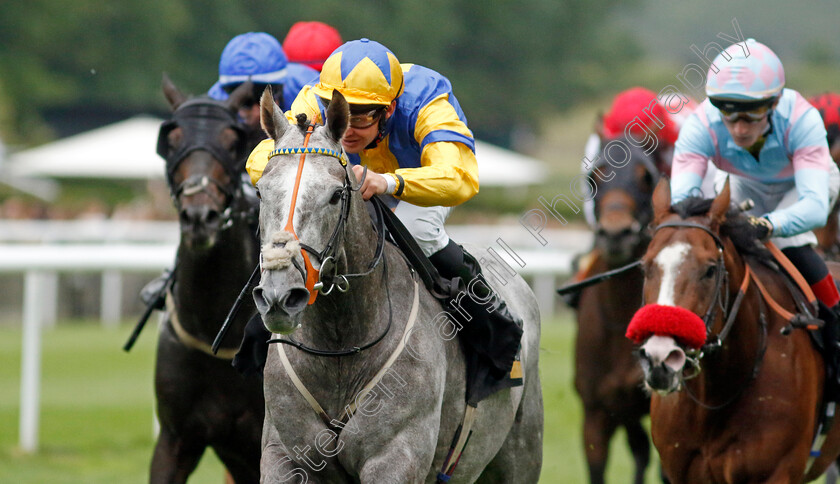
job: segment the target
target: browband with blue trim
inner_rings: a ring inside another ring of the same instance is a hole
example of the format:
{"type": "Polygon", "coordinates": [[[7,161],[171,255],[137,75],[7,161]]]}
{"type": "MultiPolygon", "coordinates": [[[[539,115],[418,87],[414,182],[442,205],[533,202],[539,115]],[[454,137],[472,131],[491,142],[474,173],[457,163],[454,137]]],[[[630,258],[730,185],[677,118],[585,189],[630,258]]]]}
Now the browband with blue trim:
{"type": "Polygon", "coordinates": [[[343,153],[332,149],[313,147],[303,147],[299,148],[281,148],[271,151],[268,157],[269,159],[275,156],[282,155],[309,154],[314,154],[330,156],[336,158],[344,166],[346,166],[348,162],[347,156],[343,153]]]}

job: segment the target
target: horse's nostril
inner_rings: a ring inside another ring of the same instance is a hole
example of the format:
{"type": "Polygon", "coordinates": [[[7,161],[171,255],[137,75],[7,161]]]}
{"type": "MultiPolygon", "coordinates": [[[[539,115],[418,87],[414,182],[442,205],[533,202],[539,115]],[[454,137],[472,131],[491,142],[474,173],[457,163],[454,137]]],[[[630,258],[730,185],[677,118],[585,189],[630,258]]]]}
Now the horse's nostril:
{"type": "Polygon", "coordinates": [[[219,212],[215,210],[209,210],[206,216],[206,222],[209,224],[214,224],[218,222],[219,220],[219,212]]]}
{"type": "Polygon", "coordinates": [[[179,213],[179,219],[181,224],[186,225],[191,223],[189,214],[188,214],[186,210],[181,210],[179,213]]]}
{"type": "Polygon", "coordinates": [[[283,299],[282,304],[287,313],[292,314],[300,311],[305,308],[308,302],[310,295],[309,291],[304,288],[294,288],[289,290],[285,298],[283,299]]]}
{"type": "Polygon", "coordinates": [[[263,288],[258,286],[253,290],[252,295],[256,305],[257,309],[260,314],[265,314],[269,310],[272,305],[272,303],[267,300],[263,288]]]}

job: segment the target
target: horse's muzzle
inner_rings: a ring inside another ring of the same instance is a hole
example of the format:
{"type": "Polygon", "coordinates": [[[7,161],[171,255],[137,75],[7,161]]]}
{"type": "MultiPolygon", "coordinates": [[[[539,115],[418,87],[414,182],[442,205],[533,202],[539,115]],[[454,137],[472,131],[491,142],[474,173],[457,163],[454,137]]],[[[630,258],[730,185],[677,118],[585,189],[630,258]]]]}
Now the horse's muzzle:
{"type": "Polygon", "coordinates": [[[299,327],[301,312],[307,307],[310,293],[303,285],[278,284],[276,280],[279,274],[271,274],[276,271],[267,271],[264,275],[260,284],[253,291],[253,296],[257,309],[261,315],[267,329],[274,333],[281,334],[289,334],[299,327]]]}
{"type": "Polygon", "coordinates": [[[195,250],[208,249],[214,246],[216,242],[218,234],[221,228],[221,217],[218,211],[206,206],[200,205],[198,206],[189,206],[182,208],[179,214],[179,221],[182,234],[182,238],[191,249],[195,250]]]}
{"type": "Polygon", "coordinates": [[[684,350],[677,345],[672,337],[660,336],[651,336],[639,349],[637,355],[644,374],[644,380],[646,387],[663,395],[671,393],[679,389],[681,381],[680,376],[687,360],[684,350]]]}
{"type": "Polygon", "coordinates": [[[642,240],[639,223],[634,220],[631,224],[618,227],[609,227],[599,226],[596,231],[595,238],[595,246],[600,249],[607,261],[611,265],[621,265],[635,258],[642,240]]]}

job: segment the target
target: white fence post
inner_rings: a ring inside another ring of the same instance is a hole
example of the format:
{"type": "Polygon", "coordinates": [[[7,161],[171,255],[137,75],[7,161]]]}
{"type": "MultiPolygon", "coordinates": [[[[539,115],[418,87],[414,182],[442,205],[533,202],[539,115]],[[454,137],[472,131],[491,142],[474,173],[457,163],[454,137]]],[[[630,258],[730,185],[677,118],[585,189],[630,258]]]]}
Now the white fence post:
{"type": "Polygon", "coordinates": [[[118,327],[122,314],[122,305],[123,283],[122,273],[117,270],[106,270],[102,274],[101,283],[100,317],[103,327],[115,328],[118,327]]]}
{"type": "Polygon", "coordinates": [[[23,313],[22,358],[20,413],[20,449],[26,453],[32,453],[36,451],[38,446],[40,388],[41,358],[41,327],[43,318],[41,298],[43,294],[45,274],[39,271],[28,271],[25,276],[24,304],[23,313]]]}
{"type": "Polygon", "coordinates": [[[39,286],[42,292],[41,303],[41,328],[53,328],[57,324],[58,310],[58,300],[59,278],[58,273],[53,271],[40,272],[40,279],[39,286]]]}
{"type": "Polygon", "coordinates": [[[540,310],[542,320],[548,320],[553,318],[555,313],[555,296],[556,286],[554,274],[545,273],[535,274],[533,278],[533,288],[540,310]]]}

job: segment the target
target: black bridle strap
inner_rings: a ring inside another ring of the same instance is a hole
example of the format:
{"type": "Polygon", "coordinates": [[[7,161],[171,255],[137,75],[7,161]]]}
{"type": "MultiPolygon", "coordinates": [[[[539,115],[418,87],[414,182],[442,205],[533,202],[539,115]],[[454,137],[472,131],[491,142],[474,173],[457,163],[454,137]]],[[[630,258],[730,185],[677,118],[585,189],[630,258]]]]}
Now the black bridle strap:
{"type": "Polygon", "coordinates": [[[696,228],[704,231],[713,238],[718,248],[722,250],[723,248],[723,244],[719,236],[708,227],[694,222],[686,221],[673,221],[671,222],[666,222],[659,225],[654,228],[654,233],[660,229],[669,227],[676,228],[696,228]]]}

